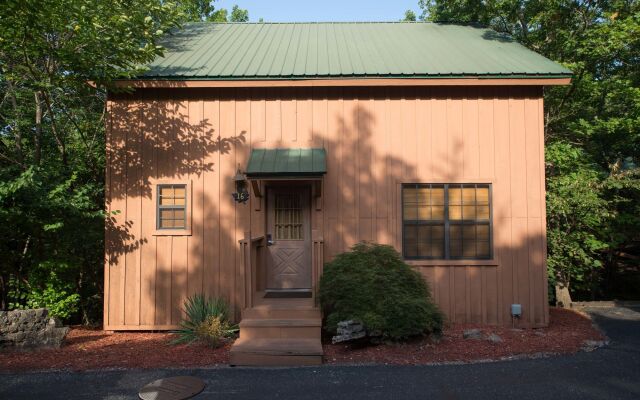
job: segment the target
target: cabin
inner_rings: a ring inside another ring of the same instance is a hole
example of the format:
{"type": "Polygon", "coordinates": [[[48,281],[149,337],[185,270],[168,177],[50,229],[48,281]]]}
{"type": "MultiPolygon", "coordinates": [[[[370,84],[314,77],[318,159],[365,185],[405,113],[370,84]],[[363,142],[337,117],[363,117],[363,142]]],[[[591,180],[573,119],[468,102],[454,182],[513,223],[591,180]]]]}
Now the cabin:
{"type": "Polygon", "coordinates": [[[572,72],[502,35],[483,27],[430,23],[193,23],[166,37],[164,56],[153,61],[144,75],[116,84],[130,89],[108,93],[106,206],[111,215],[107,221],[104,279],[104,330],[174,330],[182,319],[184,299],[198,293],[226,298],[241,329],[230,354],[235,365],[316,364],[322,361],[321,314],[315,292],[325,262],[362,240],[392,245],[430,285],[434,299],[451,322],[541,328],[548,324],[546,257],[543,87],[569,84],[572,72]]]}

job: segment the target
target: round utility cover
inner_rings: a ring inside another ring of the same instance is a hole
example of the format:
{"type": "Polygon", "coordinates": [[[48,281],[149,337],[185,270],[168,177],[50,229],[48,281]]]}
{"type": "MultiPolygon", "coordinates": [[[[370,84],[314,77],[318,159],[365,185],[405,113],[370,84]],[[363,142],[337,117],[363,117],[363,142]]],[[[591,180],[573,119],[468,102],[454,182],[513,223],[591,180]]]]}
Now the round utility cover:
{"type": "Polygon", "coordinates": [[[205,386],[204,381],[196,377],[188,376],[179,376],[159,379],[148,384],[139,390],[139,397],[143,400],[181,400],[190,398],[201,392],[205,386]]]}

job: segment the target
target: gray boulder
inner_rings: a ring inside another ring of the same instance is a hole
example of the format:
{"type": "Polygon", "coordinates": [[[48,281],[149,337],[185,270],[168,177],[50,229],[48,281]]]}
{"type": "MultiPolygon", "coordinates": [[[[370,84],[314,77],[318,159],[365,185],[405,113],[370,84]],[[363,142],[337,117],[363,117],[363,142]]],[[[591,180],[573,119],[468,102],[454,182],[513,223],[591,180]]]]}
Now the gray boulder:
{"type": "Polygon", "coordinates": [[[337,335],[332,337],[332,342],[333,344],[352,341],[363,339],[368,335],[362,323],[357,321],[349,320],[339,322],[337,326],[337,335]]]}
{"type": "Polygon", "coordinates": [[[503,342],[502,338],[498,335],[494,333],[490,333],[492,334],[487,335],[486,339],[491,342],[495,344],[501,343],[503,342]]]}
{"type": "Polygon", "coordinates": [[[69,330],[69,327],[63,327],[61,321],[56,318],[49,318],[48,309],[36,309],[5,311],[0,311],[0,348],[16,348],[21,349],[50,348],[59,348],[62,344],[69,330]]]}
{"type": "Polygon", "coordinates": [[[465,330],[463,333],[463,339],[482,339],[482,333],[480,329],[468,329],[470,330],[465,330]]]}

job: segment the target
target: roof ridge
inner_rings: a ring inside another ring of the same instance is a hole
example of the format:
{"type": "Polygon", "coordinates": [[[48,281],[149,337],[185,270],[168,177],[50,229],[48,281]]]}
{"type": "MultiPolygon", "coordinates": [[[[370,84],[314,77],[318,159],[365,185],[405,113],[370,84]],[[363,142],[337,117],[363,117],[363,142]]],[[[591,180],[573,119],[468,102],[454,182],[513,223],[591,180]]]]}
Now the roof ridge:
{"type": "Polygon", "coordinates": [[[185,25],[192,24],[219,25],[230,25],[234,24],[249,25],[260,25],[264,24],[285,25],[291,24],[296,25],[305,25],[334,24],[342,24],[346,25],[351,24],[431,24],[448,25],[475,26],[479,23],[469,22],[456,22],[454,21],[450,22],[440,21],[298,21],[287,21],[281,22],[277,21],[273,22],[266,21],[260,22],[257,21],[253,22],[228,22],[206,21],[191,21],[185,23],[185,25]]]}

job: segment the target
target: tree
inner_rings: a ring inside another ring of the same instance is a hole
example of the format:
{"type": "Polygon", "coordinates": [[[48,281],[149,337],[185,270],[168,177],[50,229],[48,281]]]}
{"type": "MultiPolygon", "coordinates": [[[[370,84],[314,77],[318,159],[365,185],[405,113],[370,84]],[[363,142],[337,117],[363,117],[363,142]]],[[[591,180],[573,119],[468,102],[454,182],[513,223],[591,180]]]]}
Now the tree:
{"type": "Polygon", "coordinates": [[[228,10],[223,8],[215,11],[210,16],[206,18],[206,21],[212,22],[216,22],[221,23],[228,22],[228,10]]]}
{"type": "Polygon", "coordinates": [[[96,319],[100,315],[104,249],[104,125],[106,89],[114,79],[131,77],[142,71],[141,67],[163,52],[157,41],[167,30],[177,26],[183,16],[177,3],[155,0],[5,0],[0,10],[0,256],[0,308],[49,307],[53,313],[66,318],[96,319]]]}
{"type": "Polygon", "coordinates": [[[406,10],[405,13],[404,19],[401,21],[410,22],[415,22],[417,19],[417,17],[414,11],[410,10],[406,10]]]}
{"type": "MultiPolygon", "coordinates": [[[[216,16],[214,4],[215,0],[187,0],[180,2],[179,7],[186,21],[194,22],[201,21],[213,20],[216,16]]],[[[224,20],[223,22],[226,22],[226,14],[224,20]]]]}
{"type": "Polygon", "coordinates": [[[575,73],[570,86],[545,89],[545,110],[547,182],[548,260],[550,280],[568,302],[569,288],[576,294],[593,298],[611,294],[614,277],[624,269],[637,269],[640,258],[640,238],[636,227],[640,222],[640,185],[638,164],[640,145],[640,69],[638,64],[640,51],[640,3],[636,0],[601,2],[541,0],[535,1],[509,0],[475,1],[471,0],[439,1],[420,0],[421,19],[448,22],[479,23],[512,36],[527,47],[569,67],[575,73]]]}
{"type": "Polygon", "coordinates": [[[184,0],[180,2],[180,8],[184,16],[186,21],[195,22],[201,21],[218,22],[249,22],[249,17],[248,10],[239,8],[238,4],[233,6],[230,14],[227,9],[223,8],[216,10],[214,4],[216,0],[184,0]]]}
{"type": "Polygon", "coordinates": [[[231,16],[229,21],[232,22],[247,22],[249,21],[249,17],[248,10],[239,8],[238,5],[234,5],[232,9],[231,16]]]}

